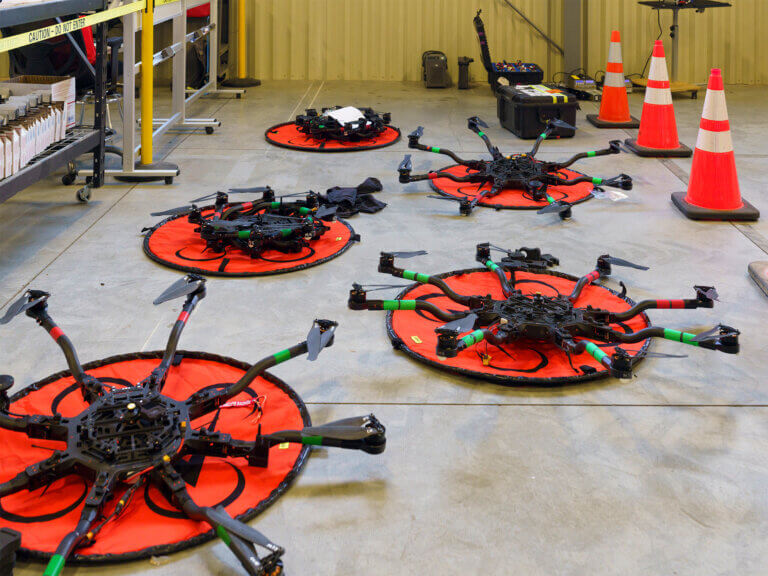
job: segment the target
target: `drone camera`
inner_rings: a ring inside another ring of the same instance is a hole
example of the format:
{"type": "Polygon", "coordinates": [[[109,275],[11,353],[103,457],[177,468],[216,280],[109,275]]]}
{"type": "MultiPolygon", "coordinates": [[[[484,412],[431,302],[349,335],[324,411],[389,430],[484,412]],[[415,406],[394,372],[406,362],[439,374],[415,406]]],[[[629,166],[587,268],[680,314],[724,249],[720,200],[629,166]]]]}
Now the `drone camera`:
{"type": "Polygon", "coordinates": [[[443,328],[439,328],[435,330],[437,337],[437,345],[436,354],[442,357],[451,358],[456,357],[457,353],[458,339],[458,332],[455,330],[443,328]]]}

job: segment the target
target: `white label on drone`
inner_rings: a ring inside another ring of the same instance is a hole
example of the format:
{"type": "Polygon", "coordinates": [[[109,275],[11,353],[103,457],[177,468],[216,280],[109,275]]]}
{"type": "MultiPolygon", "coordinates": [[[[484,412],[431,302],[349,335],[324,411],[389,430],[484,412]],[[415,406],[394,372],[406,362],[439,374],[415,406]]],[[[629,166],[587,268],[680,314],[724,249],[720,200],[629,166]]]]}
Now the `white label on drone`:
{"type": "Polygon", "coordinates": [[[326,112],[326,116],[333,118],[342,125],[352,122],[356,122],[364,118],[364,116],[360,110],[351,106],[350,106],[326,112]]]}

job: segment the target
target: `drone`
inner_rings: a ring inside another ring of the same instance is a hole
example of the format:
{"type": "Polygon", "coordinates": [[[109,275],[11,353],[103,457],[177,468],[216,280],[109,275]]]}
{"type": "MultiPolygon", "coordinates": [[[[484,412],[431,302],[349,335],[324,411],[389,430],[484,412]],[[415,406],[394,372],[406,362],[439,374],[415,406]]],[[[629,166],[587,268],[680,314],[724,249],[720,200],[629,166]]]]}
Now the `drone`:
{"type": "Polygon", "coordinates": [[[275,250],[285,253],[297,253],[322,236],[330,229],[324,223],[335,219],[336,205],[321,205],[321,195],[310,191],[305,194],[290,194],[277,197],[269,186],[231,189],[227,192],[218,192],[193,200],[190,205],[153,213],[152,216],[187,217],[189,222],[198,226],[194,229],[206,243],[206,248],[215,253],[223,253],[230,247],[234,247],[253,258],[257,258],[267,250],[275,250]],[[230,194],[261,193],[261,199],[245,202],[230,202],[230,194]],[[199,207],[194,203],[215,199],[213,207],[199,207]],[[305,198],[292,201],[283,199],[302,195],[305,198]]]}
{"type": "MultiPolygon", "coordinates": [[[[361,140],[373,138],[384,132],[391,121],[391,113],[378,114],[371,108],[360,108],[358,118],[349,122],[342,123],[328,113],[348,109],[336,106],[332,108],[323,108],[319,115],[316,109],[307,109],[305,115],[297,115],[295,123],[299,131],[309,137],[321,140],[335,140],[345,142],[355,142],[361,140]]],[[[352,109],[357,113],[357,109],[352,109]]]]}
{"type": "Polygon", "coordinates": [[[70,556],[79,548],[91,545],[104,525],[124,512],[136,488],[143,483],[152,483],[160,489],[177,509],[191,519],[209,524],[230,549],[250,576],[277,576],[283,573],[282,557],[284,550],[253,528],[234,518],[222,507],[203,507],[194,501],[178,468],[182,458],[189,455],[245,458],[249,466],[268,467],[270,448],[280,444],[318,445],[361,450],[370,454],[382,453],[386,445],[385,428],[373,415],[336,421],[325,425],[261,434],[261,425],[254,440],[233,439],[230,435],[215,431],[214,426],[196,428],[192,421],[215,411],[249,387],[254,380],[275,365],[303,355],[314,361],[323,349],[332,345],[337,322],[316,319],[305,341],[255,362],[238,381],[223,388],[204,388],[181,402],[163,394],[163,388],[175,355],[180,336],[191,313],[206,294],[205,278],[190,274],[175,282],[154,301],[155,305],[185,296],[181,314],[173,327],[159,365],[133,386],[118,388],[89,374],[82,368],[74,345],[48,314],[48,292],[30,289],[8,309],[0,324],[6,324],[23,312],[45,329],[63,351],[68,367],[88,407],[75,417],[65,418],[58,413],[50,415],[18,415],[12,413],[8,392],[14,381],[10,375],[0,376],[0,428],[22,433],[31,439],[55,440],[66,443],[66,448],[54,451],[50,457],[33,465],[0,486],[0,499],[20,491],[40,488],[68,475],[76,475],[85,479],[90,486],[80,518],[73,530],[61,540],[45,571],[47,576],[58,576],[70,556]],[[103,512],[106,504],[117,497],[119,501],[113,513],[105,518],[103,512]]]}
{"type": "Polygon", "coordinates": [[[698,335],[660,327],[648,327],[637,331],[621,332],[616,324],[626,322],[651,309],[679,309],[712,308],[718,296],[714,286],[694,286],[695,298],[675,300],[643,300],[621,313],[578,304],[585,287],[611,275],[613,265],[645,270],[649,268],[607,255],[600,256],[593,271],[579,278],[569,295],[546,296],[540,293],[524,294],[517,286],[516,276],[521,272],[542,271],[560,262],[554,257],[536,248],[508,250],[485,243],[476,245],[476,260],[497,277],[503,296],[499,298],[481,294],[466,295],[456,292],[442,278],[398,268],[394,263],[395,257],[411,257],[425,252],[381,252],[378,271],[396,277],[434,286],[453,302],[467,308],[459,311],[447,311],[426,300],[368,300],[366,287],[355,284],[349,294],[348,307],[354,310],[413,310],[426,312],[447,323],[434,330],[437,335],[437,357],[454,358],[484,341],[496,347],[520,341],[548,341],[565,353],[574,374],[595,369],[588,366],[577,369],[572,360],[585,352],[606,368],[610,375],[620,378],[631,378],[633,359],[620,345],[638,343],[650,338],[661,338],[735,355],[739,351],[738,330],[722,324],[698,335]],[[593,340],[617,346],[613,354],[607,354],[593,340]],[[494,262],[491,257],[492,248],[506,254],[499,264],[494,262]]]}
{"type": "Polygon", "coordinates": [[[492,160],[464,160],[448,149],[429,146],[419,143],[425,129],[420,126],[408,136],[408,148],[446,155],[468,171],[464,176],[454,174],[443,169],[424,174],[412,175],[411,155],[406,155],[398,168],[400,182],[405,183],[442,178],[461,183],[490,184],[490,188],[477,193],[473,198],[467,197],[457,198],[439,191],[441,196],[429,196],[436,199],[457,201],[461,215],[470,215],[475,207],[485,198],[492,198],[505,190],[512,189],[521,190],[524,196],[537,202],[548,203],[538,213],[557,213],[563,220],[572,217],[572,204],[561,200],[555,200],[548,192],[549,186],[572,186],[582,183],[592,183],[597,191],[601,185],[628,190],[632,190],[632,178],[624,173],[609,179],[584,176],[570,178],[561,171],[583,158],[617,154],[621,153],[621,140],[610,141],[609,147],[601,150],[578,153],[564,162],[546,162],[535,158],[541,145],[558,127],[572,129],[576,128],[558,119],[549,120],[546,128],[536,140],[530,152],[504,156],[483,131],[488,125],[476,116],[468,119],[468,128],[482,139],[491,155],[492,160]]]}

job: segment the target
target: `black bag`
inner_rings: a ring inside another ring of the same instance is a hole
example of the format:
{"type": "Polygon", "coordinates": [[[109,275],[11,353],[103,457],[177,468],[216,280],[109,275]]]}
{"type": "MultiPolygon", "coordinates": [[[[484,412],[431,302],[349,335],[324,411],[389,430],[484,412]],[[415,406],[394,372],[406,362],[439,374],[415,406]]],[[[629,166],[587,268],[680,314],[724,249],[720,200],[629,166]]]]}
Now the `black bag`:
{"type": "Polygon", "coordinates": [[[381,191],[383,188],[381,182],[375,178],[367,178],[364,182],[354,188],[335,187],[327,190],[326,195],[320,197],[320,202],[325,206],[336,206],[337,210],[336,215],[342,218],[347,218],[359,212],[374,214],[388,205],[373,197],[372,194],[381,191]]]}
{"type": "Polygon", "coordinates": [[[447,58],[443,52],[431,50],[423,53],[422,57],[423,79],[427,88],[448,88],[451,84],[451,80],[448,71],[447,58]]]}

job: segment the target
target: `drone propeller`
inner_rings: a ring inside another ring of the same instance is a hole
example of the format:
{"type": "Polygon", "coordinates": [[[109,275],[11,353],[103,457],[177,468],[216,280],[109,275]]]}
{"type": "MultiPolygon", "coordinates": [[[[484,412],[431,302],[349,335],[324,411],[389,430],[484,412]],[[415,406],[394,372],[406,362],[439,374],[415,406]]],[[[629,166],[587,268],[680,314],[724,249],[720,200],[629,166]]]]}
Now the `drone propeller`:
{"type": "Polygon", "coordinates": [[[353,287],[354,290],[369,292],[380,291],[390,289],[396,289],[398,288],[403,289],[408,287],[410,285],[398,284],[371,284],[361,285],[354,282],[353,287]]]}
{"type": "Polygon", "coordinates": [[[649,267],[641,265],[635,264],[626,260],[620,258],[612,257],[608,255],[600,256],[600,259],[611,265],[623,267],[627,267],[636,269],[641,270],[648,270],[649,267]]]}
{"type": "Polygon", "coordinates": [[[9,307],[4,316],[0,320],[0,326],[8,323],[15,317],[25,312],[39,303],[45,301],[49,296],[49,294],[44,292],[37,292],[33,294],[29,291],[27,291],[9,307]]]}
{"type": "Polygon", "coordinates": [[[302,431],[302,436],[321,436],[326,438],[331,437],[340,440],[361,440],[373,435],[381,433],[372,421],[370,416],[362,417],[348,418],[335,421],[326,424],[304,428],[302,431]]]}
{"type": "Polygon", "coordinates": [[[714,287],[696,286],[694,288],[697,294],[697,295],[701,295],[708,300],[719,301],[719,295],[717,291],[714,287]]]}
{"type": "Polygon", "coordinates": [[[308,334],[306,339],[307,347],[308,361],[315,361],[322,349],[331,345],[337,323],[329,320],[315,320],[313,325],[308,334]]]}
{"type": "Polygon", "coordinates": [[[719,324],[714,327],[706,331],[695,336],[692,340],[697,343],[706,342],[711,342],[715,341],[722,335],[733,329],[721,324],[719,324]]]}
{"type": "Polygon", "coordinates": [[[676,354],[672,354],[657,352],[651,352],[645,352],[645,357],[650,358],[657,358],[674,359],[687,358],[689,355],[682,354],[680,355],[676,354]]]}
{"type": "Polygon", "coordinates": [[[548,125],[571,130],[576,130],[578,129],[574,126],[557,118],[549,119],[548,125]]]}
{"type": "Polygon", "coordinates": [[[235,188],[230,188],[227,192],[231,194],[248,193],[265,193],[271,191],[271,187],[267,186],[261,186],[257,187],[235,188]]]}
{"type": "Polygon", "coordinates": [[[412,169],[411,155],[410,154],[406,154],[403,160],[398,167],[398,171],[411,171],[412,169]]]}
{"type": "Polygon", "coordinates": [[[255,544],[274,552],[280,548],[273,543],[260,532],[250,526],[239,521],[231,517],[221,505],[217,507],[208,509],[208,515],[218,524],[224,528],[229,532],[255,544]]]}
{"type": "Polygon", "coordinates": [[[189,274],[176,281],[163,292],[159,297],[154,300],[153,304],[156,305],[190,294],[203,287],[206,281],[203,277],[193,274],[189,274]]]}
{"type": "Polygon", "coordinates": [[[397,258],[410,258],[418,256],[426,255],[429,253],[424,250],[419,250],[417,251],[390,252],[382,253],[383,254],[387,254],[397,258]]]}
{"type": "Polygon", "coordinates": [[[167,216],[186,215],[198,209],[194,204],[186,206],[178,207],[163,211],[151,213],[151,216],[167,216]]]}
{"type": "Polygon", "coordinates": [[[424,129],[423,126],[418,126],[416,130],[415,130],[407,136],[410,139],[418,139],[423,136],[424,129]]]}
{"type": "Polygon", "coordinates": [[[447,323],[438,328],[441,330],[451,330],[460,333],[468,332],[474,330],[475,324],[478,317],[475,313],[471,313],[464,317],[447,323]]]}
{"type": "Polygon", "coordinates": [[[571,211],[572,205],[568,203],[560,201],[556,201],[542,208],[537,211],[538,214],[555,213],[562,215],[571,211]]]}
{"type": "Polygon", "coordinates": [[[472,117],[468,118],[468,125],[469,129],[474,130],[478,127],[488,128],[489,127],[487,123],[477,116],[472,117]]]}

